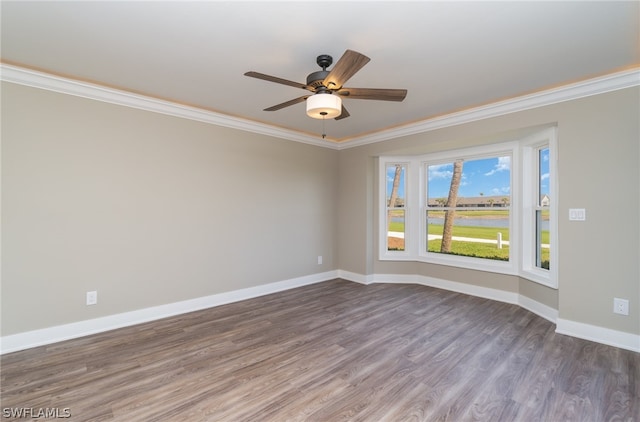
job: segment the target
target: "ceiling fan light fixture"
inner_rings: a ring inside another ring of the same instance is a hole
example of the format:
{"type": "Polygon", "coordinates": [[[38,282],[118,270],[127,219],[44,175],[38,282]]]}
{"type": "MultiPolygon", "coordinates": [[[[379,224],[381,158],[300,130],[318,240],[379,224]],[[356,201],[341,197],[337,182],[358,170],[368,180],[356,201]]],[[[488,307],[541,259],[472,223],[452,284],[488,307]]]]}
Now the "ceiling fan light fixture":
{"type": "Polygon", "coordinates": [[[308,116],[314,118],[319,119],[334,118],[339,116],[342,111],[342,99],[337,95],[325,93],[319,93],[314,95],[309,96],[306,101],[306,111],[308,116]]]}

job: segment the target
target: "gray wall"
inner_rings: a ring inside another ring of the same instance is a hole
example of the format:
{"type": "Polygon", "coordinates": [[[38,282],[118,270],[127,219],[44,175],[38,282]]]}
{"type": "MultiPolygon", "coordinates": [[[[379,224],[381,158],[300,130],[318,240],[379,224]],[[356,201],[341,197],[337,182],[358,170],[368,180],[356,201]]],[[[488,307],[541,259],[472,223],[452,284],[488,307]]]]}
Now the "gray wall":
{"type": "Polygon", "coordinates": [[[2,336],[215,294],[336,269],[336,239],[337,151],[84,99],[6,83],[2,87],[2,336]],[[85,306],[85,292],[97,289],[100,301],[94,306],[85,306]],[[323,255],[323,265],[317,265],[317,255],[323,255]]]}
{"type": "Polygon", "coordinates": [[[561,318],[640,335],[640,217],[639,88],[628,89],[374,144],[337,151],[6,83],[2,85],[2,336],[339,269],[359,274],[419,274],[519,293],[558,310],[561,318]],[[559,290],[555,290],[515,277],[421,263],[382,262],[377,260],[376,155],[426,153],[511,139],[531,128],[557,123],[559,140],[559,290]],[[630,314],[627,318],[611,313],[613,296],[630,299],[630,314]],[[568,208],[587,208],[587,222],[568,222],[568,208]],[[86,290],[99,291],[99,305],[87,307],[83,301],[86,290]],[[317,265],[317,255],[324,255],[324,265],[317,265]]]}
{"type": "Polygon", "coordinates": [[[341,181],[338,208],[339,269],[360,274],[418,274],[518,293],[558,310],[560,318],[636,334],[640,334],[640,170],[640,130],[639,125],[640,95],[637,87],[493,118],[341,151],[339,167],[341,181]],[[559,290],[554,290],[518,277],[454,268],[426,263],[378,261],[377,256],[377,197],[376,156],[388,154],[418,154],[486,144],[490,142],[511,140],[550,124],[558,125],[559,185],[559,290]],[[630,300],[630,316],[612,314],[614,296],[630,300]],[[586,208],[587,218],[585,222],[568,222],[568,208],[586,208]]]}

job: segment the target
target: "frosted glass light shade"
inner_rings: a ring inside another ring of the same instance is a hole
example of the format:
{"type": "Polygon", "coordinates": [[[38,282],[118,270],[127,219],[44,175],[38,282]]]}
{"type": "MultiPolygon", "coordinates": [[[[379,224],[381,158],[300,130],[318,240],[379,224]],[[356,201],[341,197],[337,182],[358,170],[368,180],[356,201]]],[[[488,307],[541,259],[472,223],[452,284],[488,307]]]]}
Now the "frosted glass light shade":
{"type": "Polygon", "coordinates": [[[329,118],[335,118],[341,114],[342,106],[342,100],[338,95],[328,94],[316,94],[307,98],[306,103],[306,111],[308,116],[318,119],[329,118]]]}

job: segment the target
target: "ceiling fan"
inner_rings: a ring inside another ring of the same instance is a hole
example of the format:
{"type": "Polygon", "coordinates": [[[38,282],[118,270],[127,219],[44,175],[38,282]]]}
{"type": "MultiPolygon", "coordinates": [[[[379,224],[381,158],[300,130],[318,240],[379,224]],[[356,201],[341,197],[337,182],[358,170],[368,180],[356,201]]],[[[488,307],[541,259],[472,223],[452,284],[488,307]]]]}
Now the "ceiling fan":
{"type": "Polygon", "coordinates": [[[264,109],[264,111],[275,111],[301,102],[306,101],[307,113],[310,117],[320,119],[328,118],[343,119],[351,115],[342,104],[342,98],[372,100],[397,101],[403,101],[407,93],[407,89],[350,88],[343,86],[351,77],[370,61],[369,57],[351,50],[346,51],[331,70],[326,70],[333,62],[333,58],[329,55],[318,55],[316,62],[323,70],[314,72],[308,75],[305,84],[292,81],[252,71],[246,72],[245,76],[251,77],[307,90],[312,93],[264,109]]]}

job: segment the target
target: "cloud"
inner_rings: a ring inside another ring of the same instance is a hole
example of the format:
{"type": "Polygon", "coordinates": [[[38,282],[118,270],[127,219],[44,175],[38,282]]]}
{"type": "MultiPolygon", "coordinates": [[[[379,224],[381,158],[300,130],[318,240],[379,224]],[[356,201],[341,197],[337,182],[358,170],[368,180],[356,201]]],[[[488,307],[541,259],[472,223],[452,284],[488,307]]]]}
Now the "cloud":
{"type": "Polygon", "coordinates": [[[549,173],[545,173],[540,176],[541,180],[548,180],[550,176],[550,174],[549,173]]]}
{"type": "Polygon", "coordinates": [[[439,165],[428,165],[428,180],[443,179],[451,179],[453,174],[453,166],[451,163],[439,165]]]}
{"type": "Polygon", "coordinates": [[[487,176],[490,176],[496,173],[504,171],[509,171],[510,169],[510,158],[511,157],[508,156],[504,157],[498,157],[498,162],[493,169],[483,175],[487,176]]]}

